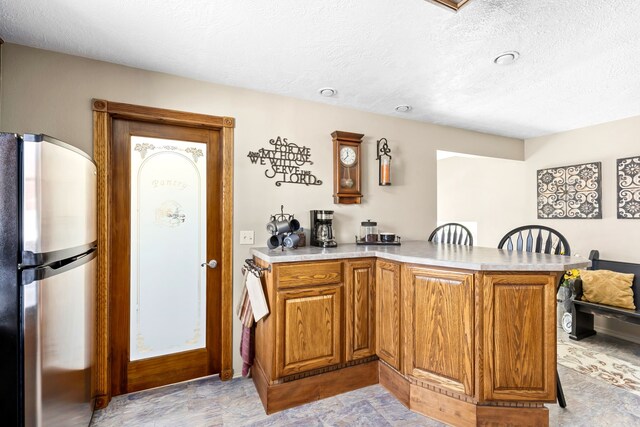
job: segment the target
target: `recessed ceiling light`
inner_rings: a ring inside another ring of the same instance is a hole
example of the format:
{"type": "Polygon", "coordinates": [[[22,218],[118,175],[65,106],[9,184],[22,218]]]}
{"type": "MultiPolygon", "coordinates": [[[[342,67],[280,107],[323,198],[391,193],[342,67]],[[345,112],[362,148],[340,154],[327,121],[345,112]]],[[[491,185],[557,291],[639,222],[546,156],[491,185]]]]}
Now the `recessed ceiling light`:
{"type": "Polygon", "coordinates": [[[335,89],[328,87],[324,88],[322,88],[319,90],[319,94],[324,97],[330,97],[334,96],[337,92],[335,89]]]}
{"type": "Polygon", "coordinates": [[[409,105],[399,105],[395,107],[395,111],[403,113],[408,112],[413,108],[409,105]]]}
{"type": "Polygon", "coordinates": [[[500,65],[508,65],[513,63],[518,59],[520,55],[519,52],[515,51],[509,51],[503,53],[499,55],[494,59],[494,63],[500,65]]]}

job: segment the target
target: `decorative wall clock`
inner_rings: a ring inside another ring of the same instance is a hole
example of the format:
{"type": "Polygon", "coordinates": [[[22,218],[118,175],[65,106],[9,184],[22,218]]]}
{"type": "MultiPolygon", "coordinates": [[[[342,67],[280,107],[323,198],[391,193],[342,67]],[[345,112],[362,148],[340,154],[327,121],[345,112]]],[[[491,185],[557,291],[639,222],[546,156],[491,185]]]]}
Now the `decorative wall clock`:
{"type": "Polygon", "coordinates": [[[364,135],[355,133],[339,131],[335,131],[331,134],[333,139],[334,175],[334,203],[339,204],[360,204],[362,199],[361,186],[361,165],[360,146],[364,135]]]}

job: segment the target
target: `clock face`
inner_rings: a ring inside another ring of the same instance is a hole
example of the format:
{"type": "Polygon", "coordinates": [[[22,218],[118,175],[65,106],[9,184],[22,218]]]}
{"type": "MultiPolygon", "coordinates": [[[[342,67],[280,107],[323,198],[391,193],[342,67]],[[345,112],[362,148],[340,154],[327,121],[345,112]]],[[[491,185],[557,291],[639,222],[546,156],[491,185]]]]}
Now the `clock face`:
{"type": "Polygon", "coordinates": [[[356,151],[351,147],[347,146],[343,146],[339,151],[339,155],[340,161],[344,166],[349,167],[353,166],[357,162],[356,151]]]}

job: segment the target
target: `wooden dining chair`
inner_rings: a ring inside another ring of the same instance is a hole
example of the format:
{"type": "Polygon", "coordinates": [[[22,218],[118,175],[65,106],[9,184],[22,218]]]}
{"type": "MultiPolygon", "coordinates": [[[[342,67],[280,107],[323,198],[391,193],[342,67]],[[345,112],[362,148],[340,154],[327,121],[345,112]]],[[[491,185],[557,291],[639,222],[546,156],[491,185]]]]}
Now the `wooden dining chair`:
{"type": "MultiPolygon", "coordinates": [[[[570,255],[570,247],[566,238],[558,231],[549,227],[538,225],[526,225],[514,229],[508,232],[500,241],[498,245],[498,249],[505,249],[509,251],[540,253],[562,255],[570,255]]],[[[556,370],[557,388],[557,399],[560,407],[565,408],[566,402],[559,376],[556,370]]],[[[558,282],[556,289],[557,292],[561,282],[558,282]]]]}
{"type": "Polygon", "coordinates": [[[470,231],[464,226],[458,223],[448,223],[440,226],[433,230],[427,241],[438,243],[443,243],[473,246],[473,237],[470,231]]]}
{"type": "Polygon", "coordinates": [[[526,225],[514,229],[508,232],[500,241],[498,245],[498,249],[515,250],[519,252],[530,252],[561,255],[570,255],[570,247],[566,238],[559,232],[549,227],[538,225],[526,225]]]}

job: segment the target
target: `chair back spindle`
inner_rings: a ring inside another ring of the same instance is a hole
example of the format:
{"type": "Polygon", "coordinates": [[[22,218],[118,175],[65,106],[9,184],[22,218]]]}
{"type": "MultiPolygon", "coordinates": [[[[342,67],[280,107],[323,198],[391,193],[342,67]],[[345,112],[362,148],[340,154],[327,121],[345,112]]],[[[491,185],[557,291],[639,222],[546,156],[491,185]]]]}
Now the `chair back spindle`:
{"type": "Polygon", "coordinates": [[[433,230],[427,241],[438,243],[442,243],[473,246],[473,237],[470,231],[463,225],[456,223],[448,223],[440,226],[433,230]]]}

